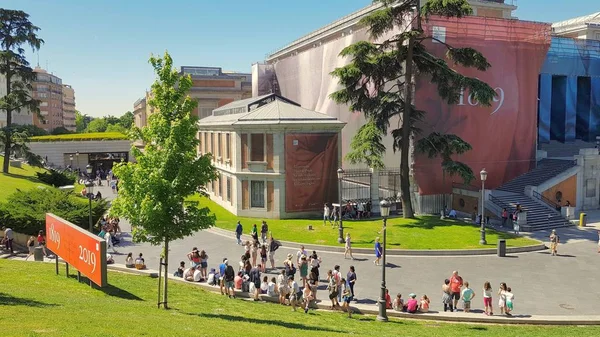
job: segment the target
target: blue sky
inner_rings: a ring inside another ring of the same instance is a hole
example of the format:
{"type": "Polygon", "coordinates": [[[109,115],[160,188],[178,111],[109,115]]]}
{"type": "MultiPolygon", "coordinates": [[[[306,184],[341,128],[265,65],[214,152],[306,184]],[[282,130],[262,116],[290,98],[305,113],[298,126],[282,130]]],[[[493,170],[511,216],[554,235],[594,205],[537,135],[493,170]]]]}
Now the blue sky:
{"type": "MultiPolygon", "coordinates": [[[[133,101],[141,97],[154,80],[153,72],[147,61],[150,53],[163,53],[166,49],[171,53],[177,66],[186,65],[219,66],[227,70],[250,72],[251,64],[263,60],[266,54],[332,21],[370,4],[369,0],[225,0],[220,1],[198,0],[175,1],[155,0],[51,0],[2,0],[0,7],[23,10],[31,15],[31,21],[42,29],[39,35],[46,41],[39,53],[40,65],[62,78],[64,83],[72,85],[76,92],[77,109],[92,116],[119,115],[132,108],[133,101]]],[[[518,0],[519,8],[515,15],[524,20],[548,22],[558,21],[599,11],[598,0],[518,0]]],[[[38,56],[30,53],[29,61],[36,65],[38,56]]]]}

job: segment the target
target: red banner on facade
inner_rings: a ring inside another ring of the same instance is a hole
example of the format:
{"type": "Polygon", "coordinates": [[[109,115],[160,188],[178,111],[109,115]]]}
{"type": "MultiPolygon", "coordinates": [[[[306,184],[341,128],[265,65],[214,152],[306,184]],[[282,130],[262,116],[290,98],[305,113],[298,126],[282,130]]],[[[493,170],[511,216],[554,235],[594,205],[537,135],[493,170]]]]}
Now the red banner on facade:
{"type": "MultiPolygon", "coordinates": [[[[434,131],[449,134],[456,134],[471,145],[474,149],[465,154],[454,158],[471,166],[477,180],[470,183],[480,187],[479,171],[484,168],[489,172],[485,187],[492,189],[511,179],[528,171],[536,161],[538,75],[550,44],[550,26],[546,24],[514,20],[493,19],[480,17],[469,17],[460,19],[432,18],[423,25],[424,31],[438,39],[427,43],[428,51],[439,57],[444,57],[449,44],[454,47],[472,47],[483,53],[492,67],[484,72],[473,69],[454,68],[462,74],[481,79],[495,89],[497,96],[490,107],[483,106],[466,90],[456,105],[447,105],[438,95],[436,86],[425,76],[418,79],[415,100],[416,108],[427,112],[421,128],[423,137],[434,131]]],[[[459,177],[443,177],[440,161],[428,159],[425,155],[415,154],[414,172],[421,194],[451,193],[452,181],[462,183],[459,177]]]]}
{"type": "Polygon", "coordinates": [[[322,210],[324,203],[336,202],[338,198],[338,183],[337,179],[338,159],[338,134],[311,134],[303,133],[301,134],[286,134],[285,139],[286,201],[286,212],[301,212],[322,210]]]}

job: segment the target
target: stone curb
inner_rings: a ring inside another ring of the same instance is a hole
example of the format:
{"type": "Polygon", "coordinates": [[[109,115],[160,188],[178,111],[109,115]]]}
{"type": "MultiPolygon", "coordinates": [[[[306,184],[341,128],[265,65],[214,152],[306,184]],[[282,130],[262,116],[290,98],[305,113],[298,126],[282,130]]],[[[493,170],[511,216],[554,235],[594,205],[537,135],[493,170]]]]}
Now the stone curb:
{"type": "MultiPolygon", "coordinates": [[[[412,319],[461,323],[509,324],[544,325],[600,325],[600,316],[569,316],[515,315],[511,317],[501,316],[486,316],[479,313],[473,313],[455,312],[451,313],[437,312],[410,314],[391,310],[387,310],[387,316],[404,319],[412,319]]],[[[158,277],[158,272],[154,270],[139,270],[128,268],[121,264],[110,264],[107,269],[117,272],[129,273],[154,277],[158,277]]],[[[353,304],[351,307],[354,313],[366,315],[378,315],[378,309],[375,305],[353,304]]],[[[169,279],[177,282],[200,287],[205,290],[218,294],[220,291],[217,286],[211,286],[204,283],[199,283],[186,281],[180,278],[169,275],[169,279]]],[[[261,301],[273,303],[278,303],[278,298],[265,295],[258,295],[261,301]]],[[[235,291],[236,297],[247,299],[253,298],[248,292],[235,291]]],[[[311,308],[331,311],[328,305],[322,301],[311,308]]],[[[338,311],[343,316],[345,313],[338,311]]]]}
{"type": "MultiPolygon", "coordinates": [[[[496,248],[488,249],[474,249],[452,250],[417,250],[395,249],[387,249],[385,254],[395,256],[463,256],[486,255],[494,255],[498,253],[496,248]]],[[[320,251],[344,253],[345,248],[332,246],[309,244],[286,241],[278,240],[286,248],[295,248],[303,245],[306,250],[315,250],[320,251]]],[[[521,247],[507,247],[506,254],[512,254],[539,251],[547,249],[544,243],[521,247]]],[[[233,231],[226,230],[216,227],[212,227],[206,231],[229,237],[233,240],[235,236],[233,231]]],[[[365,254],[374,254],[374,249],[368,248],[352,248],[352,253],[365,254]]],[[[242,235],[243,240],[249,240],[252,238],[248,235],[242,235]]]]}

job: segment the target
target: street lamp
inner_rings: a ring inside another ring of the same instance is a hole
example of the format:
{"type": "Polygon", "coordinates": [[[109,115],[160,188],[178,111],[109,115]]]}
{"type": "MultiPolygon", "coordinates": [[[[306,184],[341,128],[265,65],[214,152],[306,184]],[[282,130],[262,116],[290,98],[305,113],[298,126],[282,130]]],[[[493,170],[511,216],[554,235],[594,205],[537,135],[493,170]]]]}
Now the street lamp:
{"type": "Polygon", "coordinates": [[[338,229],[339,233],[338,242],[340,244],[345,242],[343,235],[343,230],[342,209],[342,181],[344,174],[344,170],[340,167],[337,171],[338,182],[339,198],[339,225],[338,229]]]}
{"type": "Polygon", "coordinates": [[[481,227],[480,231],[481,235],[480,242],[478,242],[482,245],[487,245],[485,230],[484,216],[485,212],[485,182],[487,179],[487,172],[484,167],[484,169],[482,169],[480,173],[480,177],[482,185],[481,194],[482,192],[481,201],[481,215],[480,219],[481,223],[481,227]]]}
{"type": "Polygon", "coordinates": [[[80,167],[79,166],[79,153],[80,152],[76,151],[75,156],[76,157],[77,171],[79,172],[80,167]]]}
{"type": "Polygon", "coordinates": [[[386,226],[387,218],[390,212],[390,203],[385,199],[380,202],[380,212],[383,219],[383,256],[382,274],[381,291],[379,302],[379,313],[376,320],[383,321],[388,321],[386,309],[386,303],[387,305],[386,296],[386,276],[385,272],[386,262],[386,226]]]}
{"type": "Polygon", "coordinates": [[[93,232],[93,228],[92,209],[92,201],[94,197],[93,190],[94,184],[92,180],[91,179],[91,175],[93,170],[92,166],[88,164],[86,167],[86,171],[88,175],[90,178],[85,184],[86,188],[87,195],[86,195],[89,201],[89,232],[93,232]]]}

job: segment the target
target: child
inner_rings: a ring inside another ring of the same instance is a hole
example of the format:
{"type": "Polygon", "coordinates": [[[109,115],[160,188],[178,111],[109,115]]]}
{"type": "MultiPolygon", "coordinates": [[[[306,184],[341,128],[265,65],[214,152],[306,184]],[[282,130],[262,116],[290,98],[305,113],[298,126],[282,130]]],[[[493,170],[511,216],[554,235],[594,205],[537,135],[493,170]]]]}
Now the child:
{"type": "Polygon", "coordinates": [[[483,291],[483,296],[485,311],[483,312],[487,315],[493,315],[492,296],[492,289],[491,285],[489,281],[484,282],[483,291]]]}
{"type": "Polygon", "coordinates": [[[424,313],[428,312],[430,303],[430,301],[427,296],[428,295],[423,295],[420,301],[419,307],[419,311],[424,313]]]}
{"type": "Polygon", "coordinates": [[[474,291],[470,288],[469,289],[469,284],[468,282],[464,282],[465,289],[463,289],[461,296],[462,299],[464,303],[464,312],[470,312],[471,305],[471,301],[475,296],[475,295],[474,291]]]}
{"type": "Polygon", "coordinates": [[[399,311],[403,311],[404,307],[404,303],[402,297],[402,296],[399,292],[393,302],[392,306],[394,310],[399,311]]]}
{"type": "Polygon", "coordinates": [[[316,286],[314,286],[309,285],[303,289],[303,296],[305,307],[305,313],[308,313],[309,307],[311,302],[314,298],[313,290],[313,286],[316,289],[316,286]]]}
{"type": "Polygon", "coordinates": [[[554,228],[550,236],[551,248],[551,254],[552,256],[556,256],[557,254],[557,247],[560,241],[560,239],[558,235],[557,236],[556,231],[554,228]]]}
{"type": "Polygon", "coordinates": [[[351,317],[352,312],[349,306],[350,301],[352,298],[352,294],[348,285],[345,278],[341,278],[342,292],[342,299],[343,301],[342,308],[347,311],[349,319],[351,317]]]}
{"type": "Polygon", "coordinates": [[[514,294],[512,293],[512,289],[509,287],[507,287],[507,290],[505,294],[506,298],[505,305],[506,303],[506,309],[505,307],[506,312],[505,312],[507,316],[512,316],[512,314],[510,313],[513,309],[514,294]]]}
{"type": "Polygon", "coordinates": [[[498,303],[498,305],[500,309],[501,314],[503,314],[505,313],[506,305],[506,297],[507,287],[506,283],[502,282],[500,283],[500,287],[498,291],[499,298],[498,303]]]}

